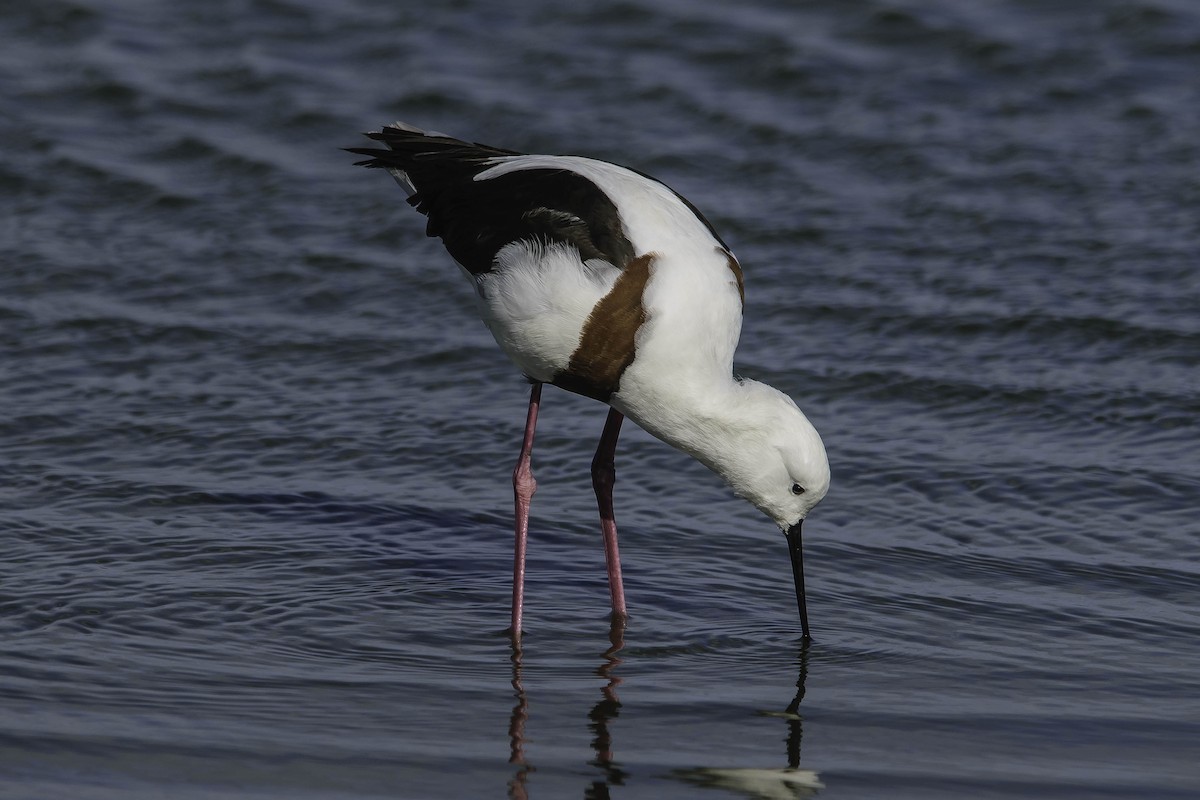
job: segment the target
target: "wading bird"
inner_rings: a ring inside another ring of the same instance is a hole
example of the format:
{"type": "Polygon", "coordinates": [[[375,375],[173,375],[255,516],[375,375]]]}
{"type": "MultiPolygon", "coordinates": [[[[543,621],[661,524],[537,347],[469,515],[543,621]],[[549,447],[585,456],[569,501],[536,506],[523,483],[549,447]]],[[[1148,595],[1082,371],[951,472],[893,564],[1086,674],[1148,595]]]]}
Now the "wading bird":
{"type": "Polygon", "coordinates": [[[610,409],[592,465],[592,477],[601,519],[614,621],[622,625],[627,617],[613,511],[614,455],[621,424],[626,416],[657,438],[695,457],[780,526],[788,541],[803,635],[809,638],[801,544],[801,522],[829,490],[829,465],[820,435],[790,397],[766,384],[734,376],[733,357],[740,333],[744,299],[743,272],[736,258],[693,204],[657,180],[624,167],[584,157],[521,154],[395,123],[367,136],[387,147],[349,149],[368,158],[359,165],[388,170],[409,193],[408,202],[427,217],[427,235],[440,238],[475,290],[480,314],[501,348],[533,384],[522,446],[513,475],[516,520],[511,634],[519,639],[522,625],[524,569],[530,502],[536,486],[529,461],[544,382],[606,403],[610,409]]]}

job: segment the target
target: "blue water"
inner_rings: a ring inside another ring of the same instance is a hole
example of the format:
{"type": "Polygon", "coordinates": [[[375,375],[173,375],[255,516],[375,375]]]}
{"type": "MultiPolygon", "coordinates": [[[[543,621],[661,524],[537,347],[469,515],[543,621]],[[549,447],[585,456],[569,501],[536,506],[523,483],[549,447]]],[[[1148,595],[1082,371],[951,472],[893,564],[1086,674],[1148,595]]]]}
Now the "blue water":
{"type": "Polygon", "coordinates": [[[49,0],[0,6],[0,765],[0,798],[890,798],[1190,798],[1200,795],[1200,261],[1200,5],[1179,0],[710,2],[563,3],[49,0]],[[801,646],[783,537],[700,465],[628,425],[618,452],[617,510],[632,624],[611,642],[602,551],[587,469],[605,408],[547,388],[537,443],[524,649],[515,655],[506,636],[511,560],[511,483],[528,389],[474,316],[470,289],[392,183],[339,150],[393,118],[520,151],[589,154],[662,177],[704,211],[745,267],[747,313],[737,369],[790,392],[825,436],[834,488],[805,526],[812,646],[801,646]]]}

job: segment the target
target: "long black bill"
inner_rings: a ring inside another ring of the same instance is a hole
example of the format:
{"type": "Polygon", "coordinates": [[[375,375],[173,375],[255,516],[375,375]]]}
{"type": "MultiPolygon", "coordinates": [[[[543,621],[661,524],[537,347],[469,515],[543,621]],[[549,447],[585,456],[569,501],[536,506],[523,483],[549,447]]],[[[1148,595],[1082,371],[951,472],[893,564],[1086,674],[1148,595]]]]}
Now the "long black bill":
{"type": "Polygon", "coordinates": [[[807,640],[811,639],[806,603],[803,563],[801,528],[802,520],[786,530],[786,535],[793,572],[798,606],[801,623],[803,639],[807,640]]]}

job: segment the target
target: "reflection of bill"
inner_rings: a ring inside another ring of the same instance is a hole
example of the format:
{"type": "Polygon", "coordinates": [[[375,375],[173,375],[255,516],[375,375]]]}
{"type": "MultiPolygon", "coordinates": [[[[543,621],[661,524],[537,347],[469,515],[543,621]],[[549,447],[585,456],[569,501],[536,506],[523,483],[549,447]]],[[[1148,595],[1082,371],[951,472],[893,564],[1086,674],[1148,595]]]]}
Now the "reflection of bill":
{"type": "Polygon", "coordinates": [[[816,771],[799,767],[801,750],[803,720],[799,708],[804,696],[807,675],[809,640],[803,638],[798,655],[798,672],[795,695],[784,711],[759,711],[762,716],[784,719],[788,724],[787,747],[787,768],[714,768],[708,767],[676,771],[676,776],[685,781],[701,786],[732,791],[757,800],[797,800],[814,796],[823,786],[816,771]]]}

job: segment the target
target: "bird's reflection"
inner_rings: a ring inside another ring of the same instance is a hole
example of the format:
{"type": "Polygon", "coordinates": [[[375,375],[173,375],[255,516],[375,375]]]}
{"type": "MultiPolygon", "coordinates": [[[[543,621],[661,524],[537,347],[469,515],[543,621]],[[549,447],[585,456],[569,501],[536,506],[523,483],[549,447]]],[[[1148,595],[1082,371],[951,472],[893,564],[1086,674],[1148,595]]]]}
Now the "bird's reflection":
{"type": "Polygon", "coordinates": [[[610,795],[609,790],[611,786],[624,784],[627,774],[613,758],[613,738],[608,725],[618,717],[621,706],[616,690],[622,680],[614,673],[621,660],[616,654],[624,647],[624,623],[613,622],[609,634],[610,646],[604,653],[604,661],[595,672],[608,683],[601,690],[602,696],[589,713],[589,728],[593,734],[592,745],[597,757],[591,763],[602,771],[602,779],[593,781],[585,791],[585,800],[606,800],[610,795]]]}
{"type": "MultiPolygon", "coordinates": [[[[676,772],[677,777],[696,785],[729,790],[757,800],[796,800],[813,797],[822,786],[815,771],[800,768],[803,725],[800,707],[805,695],[810,643],[806,639],[799,647],[797,658],[798,669],[795,694],[784,710],[759,712],[764,716],[783,719],[788,727],[785,740],[787,766],[783,768],[700,768],[676,772]]],[[[622,680],[615,672],[622,662],[618,655],[624,646],[623,626],[612,625],[609,636],[610,644],[595,674],[605,680],[600,697],[587,716],[595,757],[589,764],[599,768],[601,774],[585,787],[584,800],[608,800],[611,787],[624,785],[629,775],[614,757],[612,723],[619,716],[621,705],[617,692],[622,680]]],[[[529,713],[528,699],[522,683],[522,650],[518,641],[512,644],[512,685],[516,702],[513,707],[509,725],[510,754],[509,763],[517,768],[508,783],[508,797],[512,800],[528,800],[528,777],[536,769],[525,759],[525,731],[529,713]]]]}
{"type": "MultiPolygon", "coordinates": [[[[588,714],[588,726],[593,736],[591,741],[596,757],[589,763],[601,770],[601,776],[586,786],[584,796],[587,800],[604,800],[610,796],[610,786],[624,784],[627,774],[613,758],[613,739],[609,724],[619,716],[621,704],[616,691],[622,680],[614,672],[621,662],[617,654],[624,646],[624,623],[613,622],[609,632],[610,647],[603,653],[603,661],[594,673],[607,681],[601,690],[601,697],[588,714]]],[[[536,770],[525,758],[525,729],[529,714],[529,703],[522,681],[522,650],[519,641],[513,640],[512,645],[512,685],[516,701],[511,713],[509,730],[510,752],[509,763],[517,767],[508,784],[508,797],[512,800],[528,800],[527,782],[529,775],[536,770]]]]}
{"type": "Polygon", "coordinates": [[[789,768],[798,768],[800,762],[803,721],[799,713],[799,707],[804,697],[808,668],[808,651],[811,643],[811,639],[803,639],[798,654],[798,675],[796,685],[797,690],[795,696],[782,715],[788,722],[788,734],[786,739],[788,764],[789,768]]]}
{"type": "Polygon", "coordinates": [[[509,730],[510,750],[509,763],[517,766],[515,774],[508,784],[508,797],[512,800],[527,800],[528,796],[526,784],[529,774],[535,769],[527,763],[524,752],[525,736],[525,728],[528,717],[528,699],[523,686],[521,677],[522,663],[522,650],[519,640],[513,639],[511,660],[512,666],[512,685],[516,702],[511,713],[509,730]]]}
{"type": "Polygon", "coordinates": [[[808,668],[810,640],[805,639],[800,645],[797,656],[798,670],[795,696],[783,711],[763,711],[762,715],[784,719],[787,725],[786,746],[787,767],[775,769],[763,768],[703,768],[681,771],[676,774],[684,780],[702,786],[729,790],[757,800],[797,800],[814,796],[822,786],[815,771],[800,768],[803,721],[799,709],[804,697],[808,668]]]}

